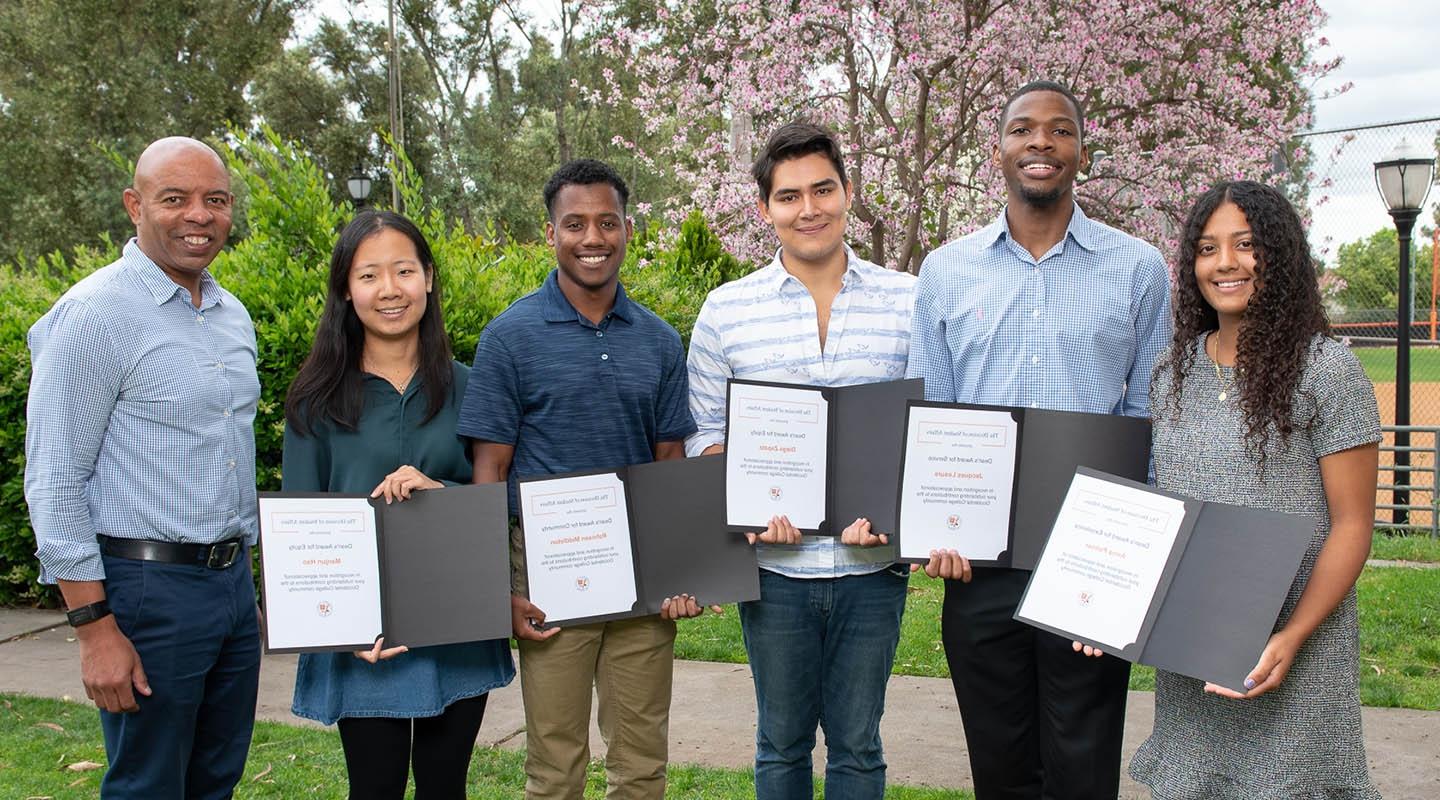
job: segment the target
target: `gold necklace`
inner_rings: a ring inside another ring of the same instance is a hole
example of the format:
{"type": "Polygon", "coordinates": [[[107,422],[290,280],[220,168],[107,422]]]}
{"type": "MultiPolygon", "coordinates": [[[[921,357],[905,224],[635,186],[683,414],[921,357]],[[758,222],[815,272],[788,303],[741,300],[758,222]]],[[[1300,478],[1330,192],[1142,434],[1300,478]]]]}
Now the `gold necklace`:
{"type": "Polygon", "coordinates": [[[366,371],[379,377],[389,382],[396,391],[403,394],[410,382],[418,371],[418,362],[413,366],[408,374],[401,380],[397,382],[391,374],[377,368],[370,362],[366,359],[362,359],[362,368],[366,371]]]}
{"type": "MultiPolygon", "coordinates": [[[[1218,360],[1219,343],[1218,342],[1218,330],[1214,338],[1215,342],[1215,354],[1212,358],[1212,364],[1216,372],[1217,380],[1221,387],[1217,400],[1222,403],[1228,398],[1231,385],[1231,381],[1227,381],[1223,376],[1218,360]]],[[[1207,356],[1209,356],[1208,341],[1207,342],[1207,356]]],[[[1238,366],[1236,371],[1238,374],[1238,366]]]]}

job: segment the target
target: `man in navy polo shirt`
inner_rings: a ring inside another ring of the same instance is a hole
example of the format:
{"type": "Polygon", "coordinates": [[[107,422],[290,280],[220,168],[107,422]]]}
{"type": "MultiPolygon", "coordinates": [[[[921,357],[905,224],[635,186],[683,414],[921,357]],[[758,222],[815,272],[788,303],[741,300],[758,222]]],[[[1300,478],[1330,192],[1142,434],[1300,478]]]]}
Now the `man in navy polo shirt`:
{"type": "MultiPolygon", "coordinates": [[[[628,299],[617,278],[632,229],[626,214],[628,187],[612,168],[595,160],[576,160],[557,169],[545,186],[546,242],[554,248],[557,265],[540,288],[517,301],[485,328],[479,341],[457,432],[471,441],[475,483],[509,481],[511,515],[517,515],[517,478],[617,467],[684,456],[683,439],[697,429],[688,409],[685,353],[677,332],[653,313],[628,299]]],[[[607,744],[608,798],[662,800],[665,789],[675,618],[698,615],[702,611],[688,595],[666,600],[660,616],[536,631],[545,614],[525,598],[523,534],[512,524],[512,615],[519,656],[527,735],[526,798],[581,798],[585,780],[592,685],[599,691],[599,726],[607,744]]]]}

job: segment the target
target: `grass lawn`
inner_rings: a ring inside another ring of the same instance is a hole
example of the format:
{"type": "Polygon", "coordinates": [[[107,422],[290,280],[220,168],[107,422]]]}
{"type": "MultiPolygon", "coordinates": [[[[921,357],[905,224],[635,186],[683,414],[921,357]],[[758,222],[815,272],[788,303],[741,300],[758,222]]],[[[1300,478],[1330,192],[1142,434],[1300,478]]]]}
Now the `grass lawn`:
{"type": "MultiPolygon", "coordinates": [[[[1362,657],[1361,698],[1365,705],[1440,710],[1440,570],[1397,568],[1366,568],[1359,582],[1362,657]]],[[[949,678],[948,668],[940,641],[940,615],[944,584],[917,573],[913,576],[894,670],[895,674],[949,678]]],[[[677,658],[738,663],[746,663],[736,608],[732,606],[720,617],[709,615],[680,623],[676,646],[677,658]]],[[[1129,686],[1135,690],[1154,690],[1154,670],[1146,666],[1133,667],[1129,686]]],[[[1428,543],[1401,541],[1390,552],[1430,552],[1428,543]]]]}
{"type": "MultiPolygon", "coordinates": [[[[1395,381],[1396,347],[1364,347],[1356,346],[1351,349],[1362,363],[1371,381],[1377,383],[1395,381]]],[[[1410,370],[1412,382],[1440,382],[1440,348],[1412,346],[1410,354],[1410,370]]]]}
{"type": "Polygon", "coordinates": [[[1440,563],[1440,538],[1432,538],[1427,535],[1391,535],[1383,531],[1377,531],[1373,539],[1370,558],[1376,559],[1440,563]]]}
{"type": "MultiPolygon", "coordinates": [[[[97,714],[92,706],[16,695],[0,695],[0,797],[63,800],[97,797],[102,768],[73,772],[70,766],[84,761],[103,766],[105,758],[97,714]]],[[[339,738],[333,729],[304,728],[262,721],[257,725],[245,775],[236,791],[235,798],[345,798],[347,785],[339,738]]],[[[513,800],[523,795],[523,753],[477,748],[471,762],[467,796],[473,800],[513,800]]],[[[670,765],[668,796],[688,800],[737,800],[755,797],[751,772],[670,765]]],[[[974,796],[966,791],[891,786],[884,795],[890,800],[970,800],[974,796]]],[[[590,767],[585,797],[597,800],[604,794],[604,772],[597,761],[590,767]]]]}

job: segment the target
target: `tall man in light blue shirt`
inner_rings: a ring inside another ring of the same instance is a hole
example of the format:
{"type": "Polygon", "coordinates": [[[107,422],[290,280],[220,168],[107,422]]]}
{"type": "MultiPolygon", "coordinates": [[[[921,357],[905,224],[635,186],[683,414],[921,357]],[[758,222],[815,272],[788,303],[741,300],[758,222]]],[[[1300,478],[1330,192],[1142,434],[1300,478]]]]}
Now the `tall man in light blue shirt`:
{"type": "Polygon", "coordinates": [[[254,719],[260,657],[259,627],[248,552],[257,534],[253,425],[259,394],[253,324],[243,305],[213,280],[207,269],[228,238],[233,200],[227,170],[218,155],[202,142],[176,136],[152,143],[136,162],[134,182],[122,198],[137,232],[118,260],[78,282],[31,328],[32,378],[28,396],[25,489],[45,583],[59,583],[79,645],[82,681],[100,713],[109,765],[101,787],[102,798],[228,798],[243,771],[254,719]]]}
{"type": "MultiPolygon", "coordinates": [[[[726,381],[730,377],[837,387],[902,378],[906,362],[914,278],[861,260],[843,243],[852,190],[837,143],[825,128],[794,122],[775,131],[754,167],[760,213],[774,228],[781,246],[771,264],[710,292],[697,319],[689,348],[690,404],[699,429],[685,444],[691,456],[722,450],[725,434],[726,381]]],[[[811,797],[812,754],[818,725],[824,728],[827,748],[826,798],[882,798],[886,768],[878,730],[886,686],[898,641],[909,571],[894,565],[895,553],[885,532],[872,531],[864,518],[849,524],[841,538],[801,535],[784,516],[772,519],[765,533],[749,535],[759,552],[761,597],[740,606],[742,628],[756,689],[758,711],[755,774],[757,800],[811,797]]]]}
{"type": "MultiPolygon", "coordinates": [[[[1088,218],[1073,200],[1073,182],[1086,163],[1081,105],[1065,86],[1042,80],[1020,88],[1006,103],[994,157],[1007,182],[1007,207],[995,223],[934,251],[923,264],[915,304],[908,375],[924,378],[926,399],[1145,416],[1152,365],[1170,337],[1167,267],[1154,247],[1088,218]]],[[[1014,621],[1013,614],[1030,574],[1022,570],[974,568],[953,553],[932,559],[925,571],[947,578],[942,618],[942,638],[965,728],[977,798],[1114,798],[1118,791],[1120,752],[1129,665],[1113,657],[1087,659],[1072,653],[1070,641],[1014,621]]]]}

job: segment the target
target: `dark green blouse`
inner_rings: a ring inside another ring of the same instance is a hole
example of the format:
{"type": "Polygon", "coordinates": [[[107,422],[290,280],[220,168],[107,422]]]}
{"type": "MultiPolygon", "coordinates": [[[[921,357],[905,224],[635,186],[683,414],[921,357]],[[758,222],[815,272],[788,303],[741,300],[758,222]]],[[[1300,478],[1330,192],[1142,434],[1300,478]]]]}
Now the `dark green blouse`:
{"type": "Polygon", "coordinates": [[[348,431],[325,419],[311,420],[312,435],[301,437],[287,425],[284,436],[282,487],[286,491],[370,493],[386,475],[403,465],[411,465],[429,477],[450,485],[470,484],[473,470],[456,432],[458,408],[465,392],[469,370],[464,366],[453,361],[450,399],[435,417],[421,425],[429,404],[417,374],[402,395],[385,380],[368,374],[364,379],[365,405],[356,430],[348,431]]]}

